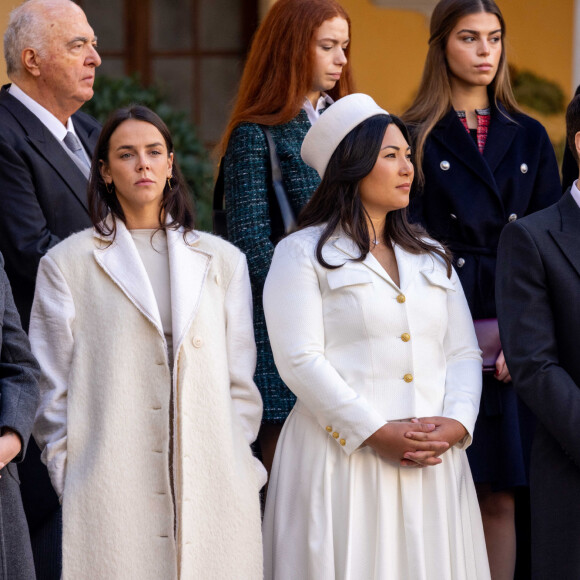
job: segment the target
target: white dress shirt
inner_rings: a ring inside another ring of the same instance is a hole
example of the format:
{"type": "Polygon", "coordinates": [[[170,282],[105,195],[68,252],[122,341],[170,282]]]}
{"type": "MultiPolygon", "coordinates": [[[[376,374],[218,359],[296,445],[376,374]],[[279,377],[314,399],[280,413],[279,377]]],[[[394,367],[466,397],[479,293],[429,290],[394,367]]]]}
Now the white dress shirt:
{"type": "Polygon", "coordinates": [[[333,99],[325,93],[322,93],[317,102],[316,107],[313,106],[310,100],[306,97],[302,107],[305,111],[312,126],[317,121],[321,113],[329,106],[334,103],[333,99]]]}
{"type": "Polygon", "coordinates": [[[573,198],[579,207],[580,207],[580,191],[578,188],[577,184],[577,180],[572,184],[571,189],[571,194],[573,198]]]}

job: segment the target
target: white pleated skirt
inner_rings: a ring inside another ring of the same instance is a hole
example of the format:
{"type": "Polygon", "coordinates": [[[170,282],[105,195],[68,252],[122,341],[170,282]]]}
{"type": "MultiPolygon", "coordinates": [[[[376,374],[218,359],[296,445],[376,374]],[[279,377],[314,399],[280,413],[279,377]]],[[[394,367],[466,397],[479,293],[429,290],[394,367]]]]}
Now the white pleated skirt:
{"type": "Polygon", "coordinates": [[[452,448],[441,456],[443,463],[437,466],[422,468],[405,468],[381,459],[372,449],[365,447],[347,456],[336,441],[325,432],[310,414],[295,408],[287,419],[278,442],[269,485],[263,525],[265,580],[482,580],[490,578],[483,529],[475,490],[465,451],[452,448]]]}

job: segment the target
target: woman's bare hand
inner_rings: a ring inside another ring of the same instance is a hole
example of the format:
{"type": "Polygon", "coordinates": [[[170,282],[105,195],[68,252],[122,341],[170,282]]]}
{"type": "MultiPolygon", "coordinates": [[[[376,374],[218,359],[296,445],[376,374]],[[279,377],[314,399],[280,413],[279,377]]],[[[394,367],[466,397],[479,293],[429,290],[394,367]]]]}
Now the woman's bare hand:
{"type": "MultiPolygon", "coordinates": [[[[406,438],[416,442],[446,442],[447,446],[435,455],[436,458],[463,439],[467,433],[465,427],[458,421],[454,419],[438,416],[415,419],[411,421],[412,429],[407,429],[406,438]],[[417,425],[424,425],[431,424],[435,426],[433,430],[427,431],[423,428],[419,429],[414,428],[417,425]]],[[[404,458],[425,465],[432,465],[431,461],[434,457],[430,454],[426,454],[421,450],[405,452],[404,458]],[[430,463],[425,463],[428,459],[430,463]]]]}
{"type": "Polygon", "coordinates": [[[494,376],[497,380],[506,383],[510,382],[512,380],[505,359],[504,354],[502,349],[495,363],[496,369],[494,376]]]}
{"type": "Polygon", "coordinates": [[[437,457],[448,449],[449,445],[446,441],[434,436],[428,439],[420,440],[406,437],[407,433],[411,430],[417,433],[430,434],[436,429],[436,425],[428,420],[418,422],[392,422],[386,424],[375,432],[364,443],[373,448],[381,457],[404,466],[417,467],[436,465],[442,461],[437,457]],[[410,453],[420,453],[421,463],[406,457],[410,453]]]}

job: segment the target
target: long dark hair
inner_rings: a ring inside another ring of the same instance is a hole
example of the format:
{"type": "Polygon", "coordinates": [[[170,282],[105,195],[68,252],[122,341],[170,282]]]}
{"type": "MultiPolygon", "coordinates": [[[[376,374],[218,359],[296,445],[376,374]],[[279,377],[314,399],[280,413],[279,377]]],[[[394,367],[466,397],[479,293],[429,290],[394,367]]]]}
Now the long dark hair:
{"type": "MultiPolygon", "coordinates": [[[[88,188],[88,201],[90,218],[96,231],[102,235],[109,236],[114,240],[116,233],[116,219],[127,222],[122,207],[118,200],[114,187],[109,192],[100,171],[101,162],[108,162],[110,141],[112,135],[119,126],[124,122],[131,119],[149,123],[158,129],[164,139],[168,154],[175,153],[171,135],[166,125],[158,115],[146,107],[138,104],[130,107],[119,109],[112,113],[106,122],[100,134],[93,160],[88,188]],[[104,220],[110,214],[117,218],[109,221],[104,220]]],[[[194,229],[194,213],[189,194],[187,184],[181,172],[174,156],[171,179],[165,184],[162,201],[159,213],[159,229],[167,228],[176,229],[183,227],[184,233],[194,229]],[[164,223],[164,218],[169,215],[172,220],[168,223],[164,223]]]]}
{"type": "Polygon", "coordinates": [[[417,162],[416,172],[419,183],[423,183],[422,163],[425,144],[430,133],[435,126],[452,108],[452,97],[446,55],[446,48],[450,34],[460,19],[470,14],[485,13],[496,15],[500,24],[502,41],[502,50],[496,74],[488,88],[489,98],[496,105],[500,102],[509,114],[521,112],[513,95],[508,68],[505,42],[506,28],[502,13],[494,0],[442,0],[436,5],[431,17],[429,46],[422,77],[416,97],[410,108],[401,116],[407,124],[416,126],[414,148],[414,154],[417,162]]]}
{"type": "MultiPolygon", "coordinates": [[[[342,266],[326,262],[322,254],[323,247],[339,226],[352,239],[359,249],[361,255],[353,261],[363,261],[369,252],[370,238],[367,223],[367,214],[359,195],[359,184],[372,170],[377,160],[385,133],[389,124],[394,122],[409,143],[408,132],[403,122],[397,117],[390,115],[376,115],[364,121],[347,134],[332,155],[320,185],[300,214],[298,222],[299,229],[317,225],[326,224],[316,247],[316,258],[322,266],[329,269],[335,269],[342,266]]],[[[427,234],[420,226],[407,222],[407,207],[388,212],[381,238],[387,243],[395,243],[412,254],[432,253],[438,256],[445,262],[448,276],[451,276],[451,256],[445,248],[426,241],[427,234]]]]}

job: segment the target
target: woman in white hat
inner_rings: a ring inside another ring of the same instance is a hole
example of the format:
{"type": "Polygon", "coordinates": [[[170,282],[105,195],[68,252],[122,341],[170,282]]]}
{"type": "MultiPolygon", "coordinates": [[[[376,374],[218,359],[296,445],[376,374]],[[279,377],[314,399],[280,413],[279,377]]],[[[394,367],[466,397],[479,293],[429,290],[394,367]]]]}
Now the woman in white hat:
{"type": "Polygon", "coordinates": [[[413,174],[407,131],[401,121],[382,110],[368,95],[354,94],[337,101],[308,132],[302,148],[302,159],[319,172],[323,181],[300,216],[299,230],[278,244],[265,285],[263,305],[277,369],[298,400],[283,429],[276,452],[264,518],[265,577],[278,580],[302,578],[333,579],[472,579],[490,578],[480,514],[465,449],[471,442],[481,394],[481,359],[466,300],[447,251],[407,222],[406,211],[413,174]]]}

